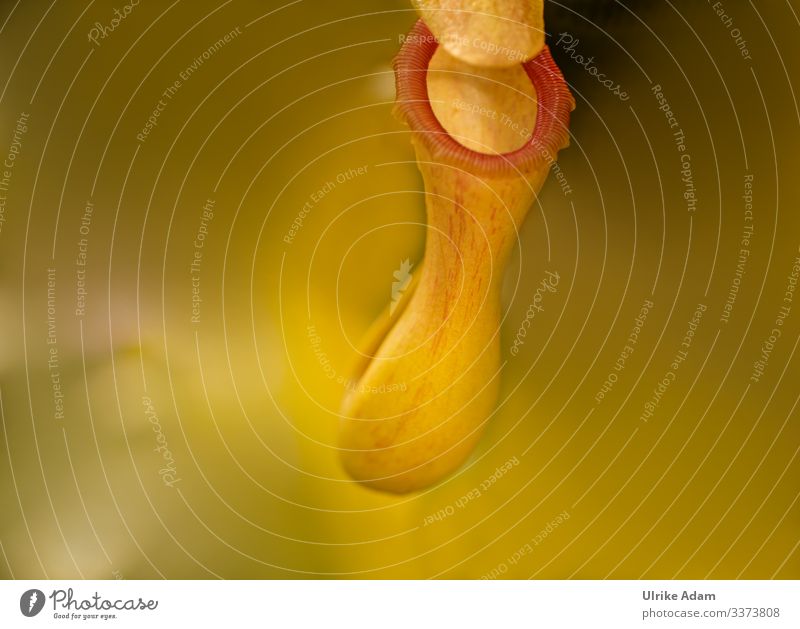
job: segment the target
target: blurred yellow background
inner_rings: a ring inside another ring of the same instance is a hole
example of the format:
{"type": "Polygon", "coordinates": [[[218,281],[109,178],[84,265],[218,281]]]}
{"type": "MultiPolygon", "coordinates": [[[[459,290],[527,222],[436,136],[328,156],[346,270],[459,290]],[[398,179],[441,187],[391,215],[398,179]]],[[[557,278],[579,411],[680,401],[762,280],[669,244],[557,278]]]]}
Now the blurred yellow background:
{"type": "Polygon", "coordinates": [[[405,259],[418,263],[424,246],[424,196],[406,128],[393,118],[392,58],[416,17],[406,1],[260,2],[23,2],[0,2],[0,154],[6,163],[0,210],[0,576],[8,578],[280,578],[313,577],[410,578],[800,578],[800,505],[798,399],[800,296],[786,297],[800,252],[797,78],[800,74],[798,3],[724,3],[722,16],[710,3],[550,3],[547,10],[548,42],[576,97],[571,146],[558,156],[569,192],[552,176],[526,223],[508,276],[502,332],[505,363],[501,401],[473,458],[454,476],[425,492],[399,497],[364,489],[343,475],[336,452],[337,411],[360,336],[390,301],[393,273],[405,259]],[[546,294],[518,355],[508,351],[546,272],[559,273],[558,290],[546,294]],[[592,66],[625,88],[625,101],[598,81],[592,66]],[[650,304],[632,351],[625,350],[644,304],[650,304]]]}

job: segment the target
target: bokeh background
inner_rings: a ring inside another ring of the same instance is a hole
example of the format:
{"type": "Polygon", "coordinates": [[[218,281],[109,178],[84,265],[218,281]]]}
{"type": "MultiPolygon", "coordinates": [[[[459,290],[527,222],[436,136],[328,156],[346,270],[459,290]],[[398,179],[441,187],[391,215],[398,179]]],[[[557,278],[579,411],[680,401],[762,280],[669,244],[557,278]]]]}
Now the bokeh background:
{"type": "Polygon", "coordinates": [[[397,497],[362,488],[343,475],[336,452],[337,410],[360,337],[391,300],[393,275],[405,258],[418,263],[424,246],[424,196],[406,129],[392,117],[392,59],[415,17],[406,1],[138,1],[0,1],[0,155],[6,163],[0,195],[0,574],[6,578],[673,578],[800,578],[799,356],[800,294],[788,292],[800,253],[800,113],[796,85],[800,72],[800,10],[796,1],[547,2],[548,42],[576,97],[571,146],[558,157],[570,191],[551,178],[531,212],[508,275],[502,327],[505,367],[501,401],[475,454],[457,474],[425,492],[397,497]],[[518,355],[508,351],[547,270],[560,276],[558,290],[547,294],[518,355]],[[704,309],[682,364],[670,367],[700,306],[704,309]],[[631,353],[624,349],[644,303],[652,303],[631,353]],[[590,66],[622,86],[626,101],[599,83],[590,66]],[[653,90],[658,84],[679,126],[672,128],[653,90]],[[656,387],[671,372],[674,376],[648,416],[656,387]],[[673,134],[679,127],[686,138],[681,151],[673,134]]]}

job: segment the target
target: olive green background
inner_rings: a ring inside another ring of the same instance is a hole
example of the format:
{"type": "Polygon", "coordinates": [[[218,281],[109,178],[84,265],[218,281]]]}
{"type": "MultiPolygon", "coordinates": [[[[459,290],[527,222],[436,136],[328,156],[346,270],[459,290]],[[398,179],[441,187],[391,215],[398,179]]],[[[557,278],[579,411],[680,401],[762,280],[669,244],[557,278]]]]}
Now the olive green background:
{"type": "Polygon", "coordinates": [[[507,280],[503,326],[503,396],[476,453],[459,473],[427,491],[399,498],[350,483],[337,464],[336,413],[360,335],[391,299],[392,274],[406,258],[418,262],[424,243],[424,198],[407,131],[393,116],[391,60],[415,18],[407,2],[140,1],[98,45],[87,38],[95,22],[108,26],[122,2],[0,2],[0,157],[6,158],[21,112],[30,116],[19,142],[0,230],[0,575],[7,578],[281,578],[308,577],[413,578],[799,578],[800,570],[799,294],[795,298],[759,382],[749,380],[778,314],[799,248],[800,26],[797,2],[725,2],[730,28],[706,2],[612,3],[548,3],[547,30],[580,38],[578,50],[631,95],[624,103],[549,39],[576,99],[571,144],[558,158],[572,192],[567,196],[552,177],[526,221],[507,280]],[[729,322],[720,319],[737,271],[747,175],[752,175],[754,235],[729,322]],[[683,130],[697,204],[688,212],[679,151],[650,87],[659,84],[683,130]],[[651,419],[640,417],[676,353],[699,303],[707,307],[687,354],[651,419]],[[560,273],[558,290],[546,295],[517,357],[508,351],[546,270],[560,273]],[[165,91],[214,43],[239,28],[175,90],[143,143],[137,137],[165,91]],[[208,199],[215,202],[194,284],[201,299],[198,322],[192,322],[192,258],[208,199]],[[645,299],[654,303],[633,352],[619,373],[613,368],[645,299]],[[86,238],[86,313],[76,316],[80,238],[86,238]],[[619,379],[599,404],[594,397],[612,371],[619,379]],[[730,29],[739,28],[753,60],[743,59],[730,29]],[[63,418],[55,413],[54,378],[63,392],[63,418]],[[94,206],[87,236],[80,233],[88,201],[94,206]],[[54,270],[50,325],[48,329],[48,268],[54,270]],[[172,477],[160,474],[166,463],[162,445],[174,461],[172,477]],[[284,240],[305,205],[302,227],[284,240]]]}

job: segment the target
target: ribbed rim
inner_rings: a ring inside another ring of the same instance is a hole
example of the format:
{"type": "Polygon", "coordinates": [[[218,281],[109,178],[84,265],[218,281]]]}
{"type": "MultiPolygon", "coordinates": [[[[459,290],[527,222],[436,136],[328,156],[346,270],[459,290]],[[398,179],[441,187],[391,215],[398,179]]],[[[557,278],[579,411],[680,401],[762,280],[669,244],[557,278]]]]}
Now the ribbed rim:
{"type": "Polygon", "coordinates": [[[532,135],[527,143],[515,151],[494,155],[474,151],[457,142],[443,127],[436,117],[430,105],[427,87],[427,72],[429,63],[438,46],[437,41],[421,18],[410,31],[394,62],[396,85],[397,111],[409,126],[420,138],[436,160],[448,163],[479,175],[499,176],[525,172],[554,161],[559,150],[568,144],[568,129],[570,113],[574,107],[574,100],[559,69],[554,62],[547,46],[534,58],[522,64],[537,93],[538,111],[532,135]]]}

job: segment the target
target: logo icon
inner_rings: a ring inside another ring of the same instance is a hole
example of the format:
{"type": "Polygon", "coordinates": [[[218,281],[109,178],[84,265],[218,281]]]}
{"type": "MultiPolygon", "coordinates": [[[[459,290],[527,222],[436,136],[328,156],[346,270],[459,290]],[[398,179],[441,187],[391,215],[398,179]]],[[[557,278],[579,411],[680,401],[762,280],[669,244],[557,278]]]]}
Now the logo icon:
{"type": "Polygon", "coordinates": [[[392,282],[392,288],[390,310],[390,316],[393,314],[412,278],[410,271],[413,265],[407,259],[401,262],[399,269],[393,272],[393,277],[398,281],[392,282]]]}
{"type": "Polygon", "coordinates": [[[27,617],[32,617],[40,613],[44,606],[45,602],[45,595],[41,590],[35,589],[30,589],[22,594],[20,601],[20,610],[23,615],[27,617]]]}

